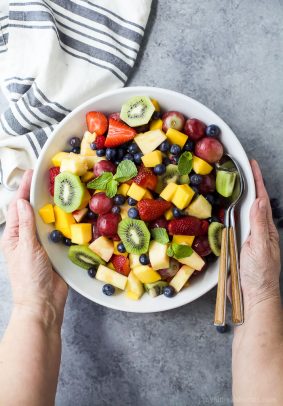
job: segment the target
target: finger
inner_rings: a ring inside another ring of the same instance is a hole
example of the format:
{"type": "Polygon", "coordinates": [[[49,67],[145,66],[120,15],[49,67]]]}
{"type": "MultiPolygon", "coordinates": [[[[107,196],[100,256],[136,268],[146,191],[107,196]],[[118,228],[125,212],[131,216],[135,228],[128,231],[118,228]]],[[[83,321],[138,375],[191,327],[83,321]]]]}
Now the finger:
{"type": "Polygon", "coordinates": [[[17,202],[17,207],[19,222],[19,243],[24,242],[30,242],[31,244],[35,241],[36,237],[36,232],[34,215],[33,210],[29,202],[23,199],[19,199],[17,202]]]}
{"type": "Polygon", "coordinates": [[[257,198],[253,204],[250,215],[251,233],[251,241],[255,246],[262,247],[267,241],[269,232],[267,216],[267,202],[266,198],[262,197],[263,198],[257,198]]]}

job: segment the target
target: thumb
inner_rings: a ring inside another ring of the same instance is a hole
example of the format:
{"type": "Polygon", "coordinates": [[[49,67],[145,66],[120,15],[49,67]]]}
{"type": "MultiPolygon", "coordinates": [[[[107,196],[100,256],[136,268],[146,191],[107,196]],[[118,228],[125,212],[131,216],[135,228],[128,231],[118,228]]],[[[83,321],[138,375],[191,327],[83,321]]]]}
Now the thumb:
{"type": "Polygon", "coordinates": [[[28,241],[32,242],[35,238],[36,234],[35,225],[34,215],[33,210],[29,202],[23,199],[19,199],[18,201],[17,199],[17,207],[19,222],[19,242],[28,241]]]}
{"type": "Polygon", "coordinates": [[[259,198],[255,200],[255,201],[252,207],[250,216],[251,230],[251,239],[252,243],[256,246],[262,246],[267,240],[269,232],[268,231],[267,205],[266,198],[259,198]]]}

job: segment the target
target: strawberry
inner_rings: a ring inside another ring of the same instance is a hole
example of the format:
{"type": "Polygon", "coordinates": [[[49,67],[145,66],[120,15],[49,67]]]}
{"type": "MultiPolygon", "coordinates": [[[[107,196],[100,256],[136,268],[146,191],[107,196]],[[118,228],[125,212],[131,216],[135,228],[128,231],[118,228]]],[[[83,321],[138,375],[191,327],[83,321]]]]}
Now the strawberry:
{"type": "Polygon", "coordinates": [[[139,201],[137,205],[139,213],[141,220],[146,221],[152,221],[157,219],[161,216],[171,207],[171,203],[166,201],[160,200],[146,199],[142,199],[144,200],[139,201]]]}
{"type": "Polygon", "coordinates": [[[52,196],[54,196],[54,188],[55,178],[60,172],[60,167],[51,167],[49,170],[49,191],[52,196]]]}
{"type": "Polygon", "coordinates": [[[120,255],[116,255],[114,254],[111,259],[111,261],[114,267],[116,272],[120,273],[126,276],[128,276],[130,272],[130,265],[129,260],[127,257],[120,255]]]}
{"type": "Polygon", "coordinates": [[[96,135],[102,135],[107,131],[108,125],[108,121],[106,117],[103,113],[99,112],[91,111],[86,114],[86,124],[87,122],[88,131],[92,133],[96,132],[96,135]]]}
{"type": "Polygon", "coordinates": [[[107,136],[105,144],[105,147],[115,147],[119,145],[123,144],[131,140],[135,137],[136,133],[136,131],[132,128],[123,123],[112,118],[110,118],[109,121],[109,127],[107,136]]]}
{"type": "Polygon", "coordinates": [[[195,217],[191,216],[186,216],[184,217],[179,219],[175,219],[170,221],[168,226],[168,230],[170,235],[185,235],[200,236],[205,235],[207,234],[208,226],[208,222],[205,220],[201,220],[195,217]]]}
{"type": "Polygon", "coordinates": [[[115,113],[111,113],[108,117],[109,120],[110,118],[115,120],[117,121],[121,121],[120,118],[120,112],[113,112],[115,113]]]}
{"type": "Polygon", "coordinates": [[[96,150],[97,149],[104,149],[105,143],[106,138],[102,135],[98,135],[95,139],[96,150]]]}
{"type": "Polygon", "coordinates": [[[137,176],[133,179],[134,182],[140,186],[151,190],[155,190],[157,183],[157,177],[152,171],[150,168],[147,168],[143,166],[142,165],[139,169],[137,176]]]}

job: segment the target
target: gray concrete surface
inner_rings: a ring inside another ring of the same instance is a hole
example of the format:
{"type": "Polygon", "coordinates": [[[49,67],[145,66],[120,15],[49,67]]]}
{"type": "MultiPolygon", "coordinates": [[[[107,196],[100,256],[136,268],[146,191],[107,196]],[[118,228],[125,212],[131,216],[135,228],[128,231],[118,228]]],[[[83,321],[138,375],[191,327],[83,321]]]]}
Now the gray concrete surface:
{"type": "MultiPolygon", "coordinates": [[[[235,131],[249,155],[258,159],[262,167],[269,192],[281,200],[283,187],[282,171],[283,53],[283,2],[279,0],[268,1],[260,0],[202,0],[160,0],[154,1],[147,33],[139,61],[128,85],[147,85],[164,87],[180,91],[201,101],[221,116],[235,131]]],[[[63,329],[63,355],[57,397],[57,406],[170,406],[231,405],[231,352],[232,334],[218,335],[212,325],[215,290],[195,302],[179,309],[160,314],[142,315],[128,314],[110,310],[92,303],[71,290],[68,298],[63,329]]],[[[10,312],[10,290],[5,274],[0,272],[0,336],[4,330],[10,312]]]]}

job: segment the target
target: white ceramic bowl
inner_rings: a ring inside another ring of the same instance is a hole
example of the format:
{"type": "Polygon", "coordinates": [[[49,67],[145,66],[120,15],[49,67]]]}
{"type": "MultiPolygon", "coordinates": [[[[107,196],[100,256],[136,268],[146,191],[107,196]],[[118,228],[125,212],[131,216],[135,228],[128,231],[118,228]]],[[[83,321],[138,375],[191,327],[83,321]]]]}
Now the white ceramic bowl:
{"type": "Polygon", "coordinates": [[[77,108],[60,123],[42,150],[35,169],[31,190],[31,202],[35,210],[38,235],[51,260],[54,267],[57,271],[71,287],[84,296],[97,303],[118,310],[141,313],[164,311],[178,307],[191,302],[203,295],[217,284],[218,270],[218,262],[209,266],[208,270],[197,278],[185,289],[173,298],[169,299],[162,295],[154,299],[146,294],[138,301],[129,300],[122,292],[110,297],[105,296],[102,292],[102,283],[90,278],[85,270],[81,269],[69,261],[66,247],[52,243],[48,239],[48,233],[52,230],[52,226],[44,224],[38,214],[38,209],[52,200],[48,192],[48,170],[51,165],[51,158],[57,152],[66,149],[67,140],[74,135],[81,137],[86,129],[85,116],[88,111],[94,110],[109,113],[120,110],[123,103],[133,96],[138,95],[146,95],[158,100],[163,110],[176,110],[182,112],[185,116],[197,118],[208,124],[216,124],[220,127],[222,132],[221,139],[227,152],[231,153],[239,162],[245,175],[246,191],[241,203],[240,220],[241,242],[249,235],[249,213],[251,205],[255,198],[255,190],[253,178],[249,162],[244,150],[236,136],[223,120],[202,104],[182,94],[161,88],[141,87],[130,87],[106,93],[92,99],[77,108]]]}

